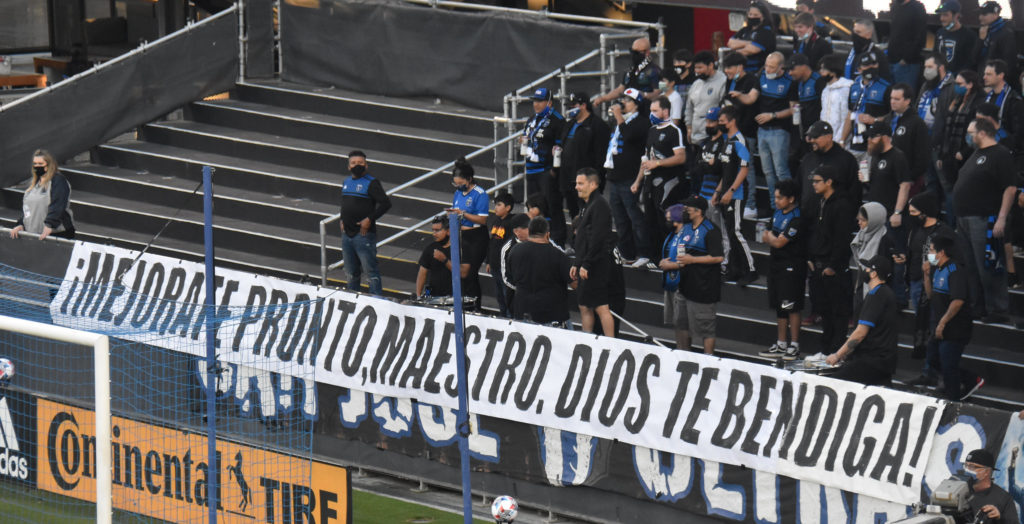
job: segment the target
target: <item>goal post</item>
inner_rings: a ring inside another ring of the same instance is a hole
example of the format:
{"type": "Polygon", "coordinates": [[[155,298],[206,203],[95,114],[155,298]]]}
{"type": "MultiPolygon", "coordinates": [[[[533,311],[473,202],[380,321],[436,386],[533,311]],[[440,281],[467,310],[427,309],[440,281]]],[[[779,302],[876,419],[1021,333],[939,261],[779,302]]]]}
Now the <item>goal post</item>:
{"type": "Polygon", "coordinates": [[[96,518],[98,524],[110,524],[112,519],[112,490],[110,379],[110,352],[109,337],[105,335],[17,318],[0,315],[0,330],[92,348],[94,357],[96,465],[96,518]]]}

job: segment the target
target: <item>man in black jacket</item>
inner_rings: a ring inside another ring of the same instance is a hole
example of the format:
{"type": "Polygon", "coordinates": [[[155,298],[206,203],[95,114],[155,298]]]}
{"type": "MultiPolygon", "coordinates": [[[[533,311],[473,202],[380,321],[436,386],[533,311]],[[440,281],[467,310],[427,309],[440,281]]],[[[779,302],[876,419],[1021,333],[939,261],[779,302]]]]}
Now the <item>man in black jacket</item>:
{"type": "Polygon", "coordinates": [[[599,318],[604,335],[611,337],[615,332],[615,323],[610,308],[610,284],[614,263],[613,252],[616,236],[611,227],[611,207],[607,200],[597,191],[600,181],[597,171],[592,168],[583,168],[576,176],[576,189],[580,198],[586,203],[577,222],[575,234],[575,244],[576,258],[570,271],[571,279],[578,282],[578,296],[582,330],[587,333],[592,332],[595,322],[595,315],[599,318]]]}
{"type": "Polygon", "coordinates": [[[801,163],[800,169],[802,188],[801,207],[808,217],[813,217],[819,198],[813,186],[809,183],[810,177],[814,170],[821,166],[831,166],[835,180],[834,189],[839,192],[849,193],[852,197],[853,203],[859,208],[862,191],[862,186],[857,176],[858,170],[858,164],[856,158],[850,153],[834,142],[833,128],[827,122],[818,121],[809,128],[805,135],[807,140],[811,145],[811,151],[804,158],[801,163]]]}
{"type": "Polygon", "coordinates": [[[617,125],[609,141],[604,167],[608,169],[606,189],[616,228],[620,236],[618,248],[623,257],[631,264],[640,258],[646,258],[645,263],[655,256],[644,225],[643,213],[639,206],[638,197],[630,189],[639,170],[651,122],[648,116],[640,113],[640,102],[644,96],[636,89],[630,88],[625,91],[620,103],[612,106],[612,113],[617,125]]]}
{"type": "Polygon", "coordinates": [[[579,214],[580,202],[575,190],[575,174],[582,168],[594,168],[601,172],[610,135],[610,131],[605,121],[593,114],[593,107],[586,93],[572,93],[569,99],[570,108],[567,112],[562,139],[563,148],[560,158],[560,166],[555,168],[560,198],[558,202],[548,201],[549,210],[554,209],[551,227],[551,235],[558,244],[567,245],[568,241],[565,229],[564,219],[559,212],[564,198],[565,207],[570,213],[570,221],[579,214]]]}
{"type": "Polygon", "coordinates": [[[819,198],[817,203],[806,210],[814,216],[808,244],[808,260],[813,292],[818,293],[816,303],[822,318],[821,352],[828,354],[834,353],[843,341],[852,311],[852,281],[849,267],[851,254],[850,241],[853,230],[855,211],[844,194],[835,190],[836,173],[832,166],[819,166],[812,172],[810,182],[819,198]]]}
{"type": "Polygon", "coordinates": [[[988,61],[994,59],[1002,59],[1007,65],[1006,79],[1015,87],[1018,81],[1016,64],[1017,48],[1013,25],[1000,17],[1001,7],[997,2],[990,0],[981,5],[978,12],[978,17],[981,24],[979,31],[980,40],[978,59],[978,72],[983,73],[988,61]]]}
{"type": "Polygon", "coordinates": [[[894,83],[905,83],[916,89],[921,71],[922,55],[926,40],[927,32],[927,16],[923,4],[917,0],[898,0],[892,4],[889,44],[887,50],[894,83]]]}
{"type": "Polygon", "coordinates": [[[1002,59],[994,59],[988,61],[984,69],[983,82],[986,91],[985,96],[985,101],[998,107],[998,126],[1006,133],[1006,137],[996,140],[1010,148],[1015,154],[1019,154],[1022,142],[1021,137],[1024,132],[1024,105],[1020,96],[1007,82],[1008,65],[1002,59]]]}
{"type": "Polygon", "coordinates": [[[376,221],[390,209],[391,203],[379,180],[368,174],[366,156],[362,151],[355,150],[348,154],[348,167],[352,176],[346,179],[342,187],[341,210],[341,221],[343,258],[348,279],[348,290],[359,291],[362,271],[365,269],[368,275],[369,293],[378,296],[382,294],[382,284],[376,258],[376,221]]]}
{"type": "Polygon", "coordinates": [[[936,33],[935,46],[935,51],[943,55],[949,65],[947,69],[955,74],[966,68],[972,68],[978,49],[979,40],[977,34],[972,30],[962,25],[961,20],[961,6],[958,0],[945,0],[935,11],[939,14],[941,27],[936,33]]]}
{"type": "Polygon", "coordinates": [[[822,57],[833,54],[833,47],[829,40],[815,31],[815,19],[813,14],[805,12],[796,15],[793,21],[794,37],[794,46],[793,50],[794,54],[802,54],[808,58],[808,62],[816,67],[819,63],[822,57]]]}
{"type": "Polygon", "coordinates": [[[529,222],[529,241],[518,244],[511,252],[509,263],[511,270],[511,278],[516,290],[514,297],[514,318],[529,320],[542,324],[556,323],[563,328],[570,317],[568,309],[568,287],[571,283],[570,274],[570,262],[567,255],[550,243],[550,234],[547,220],[542,217],[536,217],[529,222]]]}
{"type": "MultiPolygon", "coordinates": [[[[890,129],[893,145],[905,154],[914,188],[920,189],[924,183],[924,175],[931,161],[930,139],[927,126],[918,114],[911,108],[915,95],[914,91],[909,85],[900,83],[893,86],[890,91],[890,105],[892,112],[886,117],[886,122],[890,129]]],[[[900,227],[903,216],[895,216],[890,219],[892,227],[900,227]]],[[[906,211],[904,207],[898,206],[893,210],[902,213],[906,211]]]]}

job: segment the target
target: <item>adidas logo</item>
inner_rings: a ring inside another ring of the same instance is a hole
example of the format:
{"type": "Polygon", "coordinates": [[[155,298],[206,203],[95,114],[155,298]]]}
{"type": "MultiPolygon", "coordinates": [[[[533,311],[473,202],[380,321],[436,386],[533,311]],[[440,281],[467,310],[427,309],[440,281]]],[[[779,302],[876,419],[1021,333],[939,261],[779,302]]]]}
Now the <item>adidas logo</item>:
{"type": "Polygon", "coordinates": [[[0,456],[0,475],[22,480],[27,480],[29,471],[27,458],[20,456],[20,449],[9,407],[6,398],[0,398],[0,447],[4,448],[0,456]]]}

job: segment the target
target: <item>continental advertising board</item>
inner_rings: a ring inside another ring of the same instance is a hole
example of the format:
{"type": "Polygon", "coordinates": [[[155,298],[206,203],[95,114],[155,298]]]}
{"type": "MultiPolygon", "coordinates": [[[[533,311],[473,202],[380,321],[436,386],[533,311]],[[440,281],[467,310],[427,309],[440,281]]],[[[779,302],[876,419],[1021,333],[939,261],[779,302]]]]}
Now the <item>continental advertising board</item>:
{"type": "MultiPolygon", "coordinates": [[[[112,495],[114,508],[174,522],[207,520],[210,485],[217,490],[218,522],[317,523],[351,523],[350,475],[347,469],[221,440],[217,441],[218,469],[211,473],[207,461],[207,442],[203,434],[162,427],[119,417],[112,417],[112,495]]],[[[38,469],[37,488],[91,502],[96,500],[94,415],[92,411],[38,398],[36,424],[38,469]]]]}

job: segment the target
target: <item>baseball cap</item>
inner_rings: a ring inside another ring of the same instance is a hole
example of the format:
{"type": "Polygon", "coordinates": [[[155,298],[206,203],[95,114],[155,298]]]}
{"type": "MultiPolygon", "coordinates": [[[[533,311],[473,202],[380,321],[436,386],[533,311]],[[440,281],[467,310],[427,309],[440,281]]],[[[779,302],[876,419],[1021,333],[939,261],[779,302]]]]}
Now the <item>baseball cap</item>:
{"type": "Polygon", "coordinates": [[[513,216],[510,221],[510,225],[512,229],[525,229],[529,227],[530,217],[524,213],[520,213],[513,216]]]}
{"type": "Polygon", "coordinates": [[[683,203],[684,206],[689,207],[697,208],[703,211],[707,211],[708,207],[708,202],[702,197],[695,195],[686,199],[683,203]]]}
{"type": "Polygon", "coordinates": [[[807,138],[815,139],[825,135],[833,135],[834,131],[829,123],[824,121],[817,121],[809,127],[805,134],[807,138]]]}
{"type": "Polygon", "coordinates": [[[948,12],[946,11],[957,13],[961,12],[962,8],[960,4],[957,0],[946,0],[940,4],[936,10],[936,13],[948,12]]]}
{"type": "Polygon", "coordinates": [[[627,97],[632,99],[638,103],[642,98],[642,94],[638,89],[634,88],[627,88],[623,94],[623,97],[627,97]]]}
{"type": "Polygon", "coordinates": [[[809,66],[810,62],[809,58],[805,55],[801,53],[795,53],[790,57],[786,63],[786,68],[791,69],[797,66],[809,66]]]}
{"type": "Polygon", "coordinates": [[[864,134],[864,138],[871,138],[881,136],[891,136],[891,128],[889,124],[883,120],[879,120],[868,127],[864,134]]]}
{"type": "Polygon", "coordinates": [[[974,463],[984,467],[995,469],[995,459],[991,452],[984,449],[977,449],[970,452],[965,459],[965,463],[968,462],[974,463]]]}
{"type": "Polygon", "coordinates": [[[581,92],[575,92],[570,94],[569,99],[569,104],[574,106],[576,105],[585,104],[589,101],[589,97],[587,93],[581,92]]]}
{"type": "Polygon", "coordinates": [[[721,109],[720,107],[712,107],[707,111],[706,116],[706,120],[712,120],[716,121],[718,120],[721,109]]]}
{"type": "Polygon", "coordinates": [[[893,269],[893,263],[890,257],[887,255],[879,253],[870,261],[861,260],[861,263],[865,268],[876,272],[882,280],[889,281],[891,277],[893,269]]]}
{"type": "Polygon", "coordinates": [[[871,65],[875,65],[879,63],[878,59],[874,51],[870,51],[862,55],[861,56],[858,61],[858,66],[861,67],[871,65]]]}
{"type": "Polygon", "coordinates": [[[997,2],[990,0],[981,5],[979,9],[979,14],[1000,14],[1001,8],[997,2]]]}
{"type": "Polygon", "coordinates": [[[536,101],[546,101],[551,99],[551,94],[548,88],[542,87],[535,90],[531,98],[536,101]]]}

